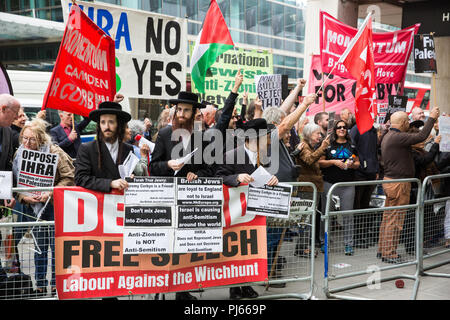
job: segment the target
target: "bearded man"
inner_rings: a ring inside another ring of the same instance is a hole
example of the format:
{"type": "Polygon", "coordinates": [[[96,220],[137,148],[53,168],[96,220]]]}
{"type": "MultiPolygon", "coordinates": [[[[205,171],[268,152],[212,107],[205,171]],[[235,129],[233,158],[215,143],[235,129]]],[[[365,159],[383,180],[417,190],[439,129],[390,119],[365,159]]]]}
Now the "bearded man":
{"type": "Polygon", "coordinates": [[[123,142],[127,122],[131,120],[131,115],[122,110],[120,103],[105,101],[100,104],[97,110],[90,111],[89,119],[97,123],[97,136],[95,140],[87,143],[81,144],[78,150],[75,163],[75,181],[76,185],[92,190],[104,192],[109,192],[113,189],[123,190],[128,187],[128,183],[123,179],[121,179],[118,167],[126,158],[130,152],[133,152],[133,146],[123,142]]]}

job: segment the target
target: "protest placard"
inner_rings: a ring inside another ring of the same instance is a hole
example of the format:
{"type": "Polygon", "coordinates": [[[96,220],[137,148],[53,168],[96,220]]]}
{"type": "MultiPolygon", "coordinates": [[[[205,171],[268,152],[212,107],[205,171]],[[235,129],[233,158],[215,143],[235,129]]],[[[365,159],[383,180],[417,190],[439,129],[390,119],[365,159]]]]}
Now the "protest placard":
{"type": "Polygon", "coordinates": [[[53,185],[56,173],[58,161],[58,155],[50,153],[42,152],[23,148],[19,156],[18,164],[19,164],[18,168],[17,187],[52,187],[53,185]]]}
{"type": "Polygon", "coordinates": [[[442,152],[450,152],[450,116],[440,116],[439,119],[439,135],[441,135],[441,140],[439,146],[439,151],[442,152]]]}
{"type": "MultiPolygon", "coordinates": [[[[186,87],[187,61],[187,21],[183,18],[172,17],[148,11],[130,9],[125,7],[97,2],[96,3],[81,1],[77,1],[78,6],[108,35],[115,39],[115,56],[117,92],[131,98],[162,99],[166,100],[176,97],[180,91],[184,91],[186,87]]],[[[72,5],[72,0],[61,0],[64,21],[67,21],[68,10],[72,5]]]]}
{"type": "MultiPolygon", "coordinates": [[[[375,68],[375,83],[389,83],[394,84],[402,81],[406,72],[409,57],[413,47],[414,34],[418,31],[420,24],[415,25],[404,29],[391,32],[373,32],[373,45],[375,68]]],[[[346,49],[352,38],[357,34],[358,30],[341,22],[326,12],[320,11],[320,41],[321,59],[323,71],[328,73],[337,65],[334,70],[333,74],[346,78],[354,79],[342,63],[336,64],[346,49]]]]}
{"type": "MultiPolygon", "coordinates": [[[[249,101],[257,97],[255,82],[255,76],[269,74],[273,74],[273,54],[267,51],[250,50],[236,47],[234,49],[224,53],[217,58],[215,63],[210,67],[205,79],[205,93],[199,93],[194,84],[192,82],[192,91],[196,93],[200,96],[200,100],[204,100],[219,106],[219,108],[224,106],[224,103],[234,85],[235,77],[239,68],[243,73],[243,82],[239,89],[239,93],[240,97],[236,104],[236,107],[239,113],[242,102],[241,98],[244,91],[248,92],[248,97],[249,101]]],[[[195,43],[190,43],[190,53],[191,55],[195,43]]]]}
{"type": "Polygon", "coordinates": [[[407,96],[394,95],[390,95],[388,98],[388,106],[385,112],[382,113],[377,116],[377,122],[380,123],[386,123],[389,119],[390,121],[390,116],[394,113],[398,111],[406,111],[407,104],[408,100],[407,96]]]}
{"type": "Polygon", "coordinates": [[[177,178],[177,205],[221,205],[223,200],[222,183],[222,178],[204,178],[200,177],[190,182],[185,178],[177,178]]]}
{"type": "Polygon", "coordinates": [[[414,59],[415,73],[437,73],[437,69],[436,60],[434,40],[433,35],[429,34],[414,35],[414,59]]]}
{"type": "Polygon", "coordinates": [[[125,205],[138,205],[143,206],[156,205],[160,205],[164,204],[170,206],[175,205],[175,178],[171,177],[135,177],[133,178],[127,177],[126,180],[128,182],[129,186],[125,192],[125,205]]]}
{"type": "Polygon", "coordinates": [[[78,6],[74,4],[66,21],[66,27],[52,74],[44,97],[42,109],[49,108],[61,110],[88,117],[90,111],[95,110],[102,101],[112,101],[116,92],[115,63],[114,41],[87,17],[78,6]]]}
{"type": "Polygon", "coordinates": [[[13,184],[12,171],[0,171],[0,199],[11,199],[12,197],[12,190],[13,184]]]}
{"type": "Polygon", "coordinates": [[[247,196],[247,213],[287,219],[289,217],[290,207],[290,202],[292,190],[292,186],[288,185],[279,184],[275,186],[270,186],[266,185],[262,187],[255,187],[249,186],[247,196]]]}
{"type": "Polygon", "coordinates": [[[270,75],[255,75],[255,83],[257,94],[262,103],[262,108],[263,110],[268,107],[273,106],[279,107],[281,105],[282,95],[282,78],[280,74],[274,74],[270,75]]]}

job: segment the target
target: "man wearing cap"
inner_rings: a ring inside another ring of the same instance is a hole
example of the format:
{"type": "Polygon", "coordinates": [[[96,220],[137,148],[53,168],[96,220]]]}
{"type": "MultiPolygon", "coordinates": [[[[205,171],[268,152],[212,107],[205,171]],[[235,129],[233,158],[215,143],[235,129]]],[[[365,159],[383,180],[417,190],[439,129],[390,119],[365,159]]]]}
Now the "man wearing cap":
{"type": "Polygon", "coordinates": [[[211,176],[212,172],[209,166],[203,163],[202,156],[203,149],[205,145],[202,140],[202,131],[194,131],[194,120],[198,109],[205,106],[198,102],[198,97],[196,94],[187,92],[180,92],[178,98],[169,100],[169,103],[176,105],[175,111],[171,126],[167,126],[161,129],[157,136],[150,166],[150,171],[151,175],[160,176],[169,176],[186,177],[190,182],[198,177],[204,177],[211,176]],[[199,148],[192,157],[190,163],[184,164],[178,160],[196,149],[199,148]]]}
{"type": "Polygon", "coordinates": [[[128,183],[123,179],[121,179],[118,167],[133,150],[132,146],[123,142],[125,132],[126,124],[131,118],[130,114],[122,110],[121,105],[115,102],[104,101],[100,104],[97,110],[90,111],[89,120],[97,122],[97,135],[95,140],[81,145],[76,156],[75,167],[75,181],[76,185],[89,189],[104,192],[110,192],[112,188],[122,190],[128,187],[128,183]]]}

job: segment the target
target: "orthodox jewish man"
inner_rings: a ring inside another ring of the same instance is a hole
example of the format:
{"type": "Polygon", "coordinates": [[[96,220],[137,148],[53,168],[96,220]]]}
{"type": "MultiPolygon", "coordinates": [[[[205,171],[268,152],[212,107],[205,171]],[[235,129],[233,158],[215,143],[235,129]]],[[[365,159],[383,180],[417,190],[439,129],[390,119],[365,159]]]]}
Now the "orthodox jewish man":
{"type": "Polygon", "coordinates": [[[97,122],[97,135],[95,140],[87,143],[81,144],[76,157],[75,166],[75,181],[76,185],[89,189],[104,192],[109,192],[113,189],[123,190],[128,187],[128,183],[120,177],[118,167],[133,150],[132,146],[123,142],[126,128],[126,124],[131,118],[130,114],[122,110],[121,105],[115,102],[106,101],[101,103],[97,110],[90,111],[89,118],[92,121],[97,122]]]}

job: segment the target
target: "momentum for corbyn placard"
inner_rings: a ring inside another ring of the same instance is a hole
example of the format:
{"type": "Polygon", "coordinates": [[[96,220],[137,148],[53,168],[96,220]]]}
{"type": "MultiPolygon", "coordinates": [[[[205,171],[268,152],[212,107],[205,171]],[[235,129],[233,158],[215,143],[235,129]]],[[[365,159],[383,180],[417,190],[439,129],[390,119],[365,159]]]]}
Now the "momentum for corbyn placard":
{"type": "Polygon", "coordinates": [[[42,109],[49,108],[61,110],[88,117],[90,111],[94,110],[102,101],[112,101],[116,92],[114,40],[90,20],[77,5],[73,5],[69,17],[49,85],[45,94],[42,109]]]}
{"type": "MultiPolygon", "coordinates": [[[[375,83],[397,83],[402,82],[406,71],[408,61],[414,42],[414,36],[417,32],[420,24],[415,25],[398,31],[378,33],[373,32],[373,45],[375,68],[375,83]]],[[[341,22],[325,12],[320,11],[320,46],[323,71],[327,73],[331,71],[347,47],[351,40],[357,33],[357,29],[349,26],[341,22]]],[[[343,64],[338,64],[334,70],[333,74],[346,78],[353,78],[343,64]]]]}

